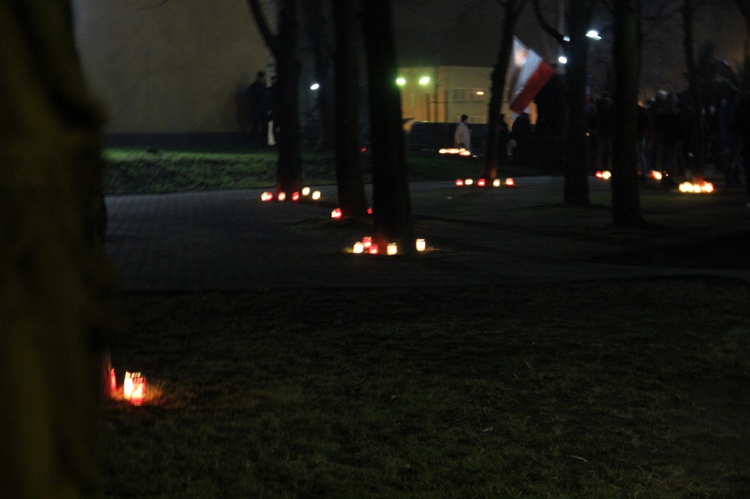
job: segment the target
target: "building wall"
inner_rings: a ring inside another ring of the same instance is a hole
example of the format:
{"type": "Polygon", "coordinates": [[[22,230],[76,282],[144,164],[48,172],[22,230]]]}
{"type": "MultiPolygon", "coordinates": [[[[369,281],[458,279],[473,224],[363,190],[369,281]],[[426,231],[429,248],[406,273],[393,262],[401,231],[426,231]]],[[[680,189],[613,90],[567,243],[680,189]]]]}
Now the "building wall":
{"type": "MultiPolygon", "coordinates": [[[[401,86],[402,112],[404,120],[410,120],[404,125],[408,130],[412,123],[424,121],[435,122],[458,122],[463,114],[469,116],[469,123],[486,124],[489,105],[492,67],[453,66],[400,67],[399,74],[406,82],[401,86]],[[419,84],[421,77],[429,77],[430,81],[425,84],[419,84]]],[[[503,99],[502,112],[508,125],[511,126],[515,115],[508,109],[507,94],[503,99]]],[[[531,104],[529,112],[535,122],[535,105],[531,104]]]]}
{"type": "Polygon", "coordinates": [[[238,109],[238,95],[251,81],[257,71],[267,67],[266,49],[245,0],[169,0],[73,0],[77,40],[82,62],[92,88],[106,105],[109,117],[105,132],[112,134],[209,134],[238,132],[242,127],[242,114],[238,109]]]}

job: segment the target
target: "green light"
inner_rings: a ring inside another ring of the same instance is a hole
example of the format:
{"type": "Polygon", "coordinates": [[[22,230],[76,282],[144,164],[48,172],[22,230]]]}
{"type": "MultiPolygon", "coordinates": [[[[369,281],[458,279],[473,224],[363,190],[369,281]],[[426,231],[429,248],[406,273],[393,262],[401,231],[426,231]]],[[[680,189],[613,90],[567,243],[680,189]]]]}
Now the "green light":
{"type": "Polygon", "coordinates": [[[404,86],[406,83],[406,79],[403,77],[398,77],[396,80],[397,85],[402,86],[404,86]]]}

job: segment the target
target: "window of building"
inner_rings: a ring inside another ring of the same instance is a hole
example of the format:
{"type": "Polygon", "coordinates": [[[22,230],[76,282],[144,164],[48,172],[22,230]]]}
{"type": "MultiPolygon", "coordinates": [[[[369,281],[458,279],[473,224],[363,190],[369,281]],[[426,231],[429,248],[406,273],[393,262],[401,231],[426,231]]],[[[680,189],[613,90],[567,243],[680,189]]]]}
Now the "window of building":
{"type": "Polygon", "coordinates": [[[451,100],[455,102],[467,101],[468,97],[469,89],[463,88],[454,88],[451,92],[451,100]]]}

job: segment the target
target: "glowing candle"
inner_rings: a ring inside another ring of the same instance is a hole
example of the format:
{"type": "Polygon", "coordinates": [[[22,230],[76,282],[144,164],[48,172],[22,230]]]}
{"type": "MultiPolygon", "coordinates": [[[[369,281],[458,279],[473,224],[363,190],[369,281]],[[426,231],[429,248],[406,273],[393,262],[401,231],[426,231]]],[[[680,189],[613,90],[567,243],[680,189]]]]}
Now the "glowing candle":
{"type": "Polygon", "coordinates": [[[425,251],[426,247],[426,243],[425,239],[416,239],[416,250],[419,252],[425,251]]]}
{"type": "Polygon", "coordinates": [[[292,201],[299,201],[300,197],[300,193],[298,192],[294,192],[292,195],[292,201]]]}
{"type": "Polygon", "coordinates": [[[132,394],[133,388],[133,382],[132,380],[133,376],[130,372],[126,371],[124,375],[123,392],[123,396],[126,400],[130,400],[132,394]]]}
{"type": "Polygon", "coordinates": [[[482,187],[486,186],[486,179],[482,178],[479,178],[477,182],[477,186],[482,187]]]}
{"type": "Polygon", "coordinates": [[[500,187],[501,185],[501,180],[499,179],[494,179],[493,182],[493,186],[496,187],[500,187]]]}
{"type": "Polygon", "coordinates": [[[305,188],[304,186],[301,192],[301,193],[303,196],[307,196],[310,195],[311,191],[311,188],[306,186],[305,188]]]}
{"type": "Polygon", "coordinates": [[[117,385],[115,369],[111,368],[109,373],[110,379],[110,388],[109,386],[110,393],[110,397],[114,397],[117,391],[117,385]]]}
{"type": "Polygon", "coordinates": [[[363,236],[362,243],[364,248],[369,248],[372,244],[372,237],[368,236],[364,237],[363,236]]]}
{"type": "Polygon", "coordinates": [[[335,208],[331,213],[331,218],[336,219],[340,219],[343,217],[343,213],[341,209],[339,208],[335,208]]]}
{"type": "Polygon", "coordinates": [[[398,251],[397,243],[389,243],[387,246],[387,255],[396,255],[398,251]]]}
{"type": "Polygon", "coordinates": [[[311,198],[314,200],[319,200],[321,197],[321,192],[318,190],[317,190],[312,193],[311,198]]]}
{"type": "Polygon", "coordinates": [[[507,178],[505,182],[505,183],[507,186],[511,186],[515,185],[514,179],[511,178],[507,178]]]}
{"type": "Polygon", "coordinates": [[[267,191],[262,193],[261,198],[262,201],[269,201],[273,200],[273,194],[270,192],[267,191]]]}
{"type": "Polygon", "coordinates": [[[455,184],[457,186],[463,186],[464,184],[464,183],[463,179],[456,179],[455,184]]]}
{"type": "Polygon", "coordinates": [[[468,177],[465,181],[465,185],[467,185],[468,186],[473,184],[473,179],[469,178],[468,177]]]}
{"type": "Polygon", "coordinates": [[[352,251],[356,254],[360,254],[363,253],[364,249],[364,244],[361,242],[356,242],[353,247],[352,251]]]}
{"type": "Polygon", "coordinates": [[[285,201],[286,197],[286,193],[284,192],[279,192],[277,197],[278,201],[285,201]]]}
{"type": "Polygon", "coordinates": [[[377,244],[371,244],[368,249],[369,254],[378,254],[379,252],[379,248],[377,244]]]}
{"type": "Polygon", "coordinates": [[[145,398],[147,384],[146,383],[146,378],[140,375],[140,373],[135,373],[139,375],[132,377],[132,391],[130,399],[131,404],[137,406],[141,406],[145,398]]]}

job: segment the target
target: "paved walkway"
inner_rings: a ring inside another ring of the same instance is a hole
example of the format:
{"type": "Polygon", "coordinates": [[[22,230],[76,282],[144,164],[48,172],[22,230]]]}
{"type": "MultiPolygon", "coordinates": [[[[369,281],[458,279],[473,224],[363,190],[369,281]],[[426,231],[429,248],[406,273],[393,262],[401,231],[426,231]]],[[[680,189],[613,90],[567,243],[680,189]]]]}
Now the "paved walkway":
{"type": "Polygon", "coordinates": [[[741,190],[720,190],[712,195],[688,195],[660,190],[656,185],[646,185],[640,194],[643,216],[657,228],[643,231],[616,230],[608,227],[611,219],[609,182],[596,179],[590,180],[592,208],[562,207],[562,179],[557,177],[517,178],[515,188],[456,187],[450,182],[416,183],[411,189],[417,237],[424,237],[432,251],[414,256],[378,257],[351,254],[345,250],[368,233],[365,228],[329,218],[331,209],[336,206],[335,186],[321,188],[323,199],[319,202],[261,202],[259,190],[224,191],[155,195],[112,196],[107,198],[110,221],[106,248],[120,274],[122,290],[164,291],[210,289],[220,290],[276,287],[320,287],[470,285],[684,275],[728,276],[750,281],[750,268],[712,268],[711,262],[697,262],[687,268],[625,265],[615,263],[617,254],[735,232],[750,234],[750,213],[741,190]]]}

